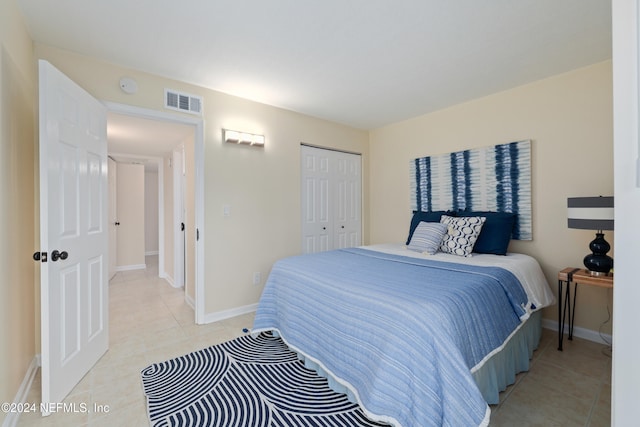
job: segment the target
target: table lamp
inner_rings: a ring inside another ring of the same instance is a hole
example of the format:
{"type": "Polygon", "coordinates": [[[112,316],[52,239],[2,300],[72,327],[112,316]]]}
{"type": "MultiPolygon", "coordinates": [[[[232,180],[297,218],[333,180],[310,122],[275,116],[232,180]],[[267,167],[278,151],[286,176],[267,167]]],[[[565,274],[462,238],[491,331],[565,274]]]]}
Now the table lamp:
{"type": "Polygon", "coordinates": [[[594,240],[590,242],[589,247],[592,253],[584,257],[583,263],[590,274],[596,276],[607,275],[613,267],[613,259],[606,254],[611,248],[608,242],[604,238],[603,230],[614,230],[614,197],[582,197],[568,198],[567,204],[568,208],[568,228],[581,229],[596,230],[596,236],[594,240]]]}

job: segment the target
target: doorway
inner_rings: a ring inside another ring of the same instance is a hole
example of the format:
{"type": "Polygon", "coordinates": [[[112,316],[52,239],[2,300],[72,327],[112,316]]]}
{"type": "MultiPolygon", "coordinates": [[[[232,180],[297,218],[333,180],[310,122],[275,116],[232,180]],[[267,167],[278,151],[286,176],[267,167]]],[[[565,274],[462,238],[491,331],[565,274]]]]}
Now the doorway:
{"type": "MultiPolygon", "coordinates": [[[[203,241],[202,237],[203,213],[203,173],[204,163],[202,154],[204,148],[202,119],[182,116],[118,104],[107,103],[109,153],[117,162],[144,165],[145,177],[157,176],[157,250],[159,275],[176,287],[184,286],[185,299],[194,309],[196,323],[203,323],[204,315],[203,286],[203,241]],[[183,250],[175,249],[178,241],[185,242],[183,250]]],[[[113,222],[123,222],[119,218],[113,222]]]]}

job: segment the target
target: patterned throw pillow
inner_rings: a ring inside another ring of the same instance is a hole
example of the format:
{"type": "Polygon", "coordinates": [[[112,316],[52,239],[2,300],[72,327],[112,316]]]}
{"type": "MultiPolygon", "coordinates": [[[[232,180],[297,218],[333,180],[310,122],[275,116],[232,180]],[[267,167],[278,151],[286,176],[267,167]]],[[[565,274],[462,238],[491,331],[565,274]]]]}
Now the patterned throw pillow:
{"type": "Polygon", "coordinates": [[[442,252],[468,257],[470,256],[474,245],[481,231],[483,225],[486,220],[486,217],[454,217],[443,215],[441,218],[441,223],[445,224],[449,227],[447,233],[444,237],[440,247],[442,252]]]}
{"type": "Polygon", "coordinates": [[[420,222],[415,229],[410,242],[407,246],[408,249],[419,252],[427,253],[432,255],[436,253],[440,247],[444,236],[447,232],[448,228],[446,224],[435,222],[420,222]]]}

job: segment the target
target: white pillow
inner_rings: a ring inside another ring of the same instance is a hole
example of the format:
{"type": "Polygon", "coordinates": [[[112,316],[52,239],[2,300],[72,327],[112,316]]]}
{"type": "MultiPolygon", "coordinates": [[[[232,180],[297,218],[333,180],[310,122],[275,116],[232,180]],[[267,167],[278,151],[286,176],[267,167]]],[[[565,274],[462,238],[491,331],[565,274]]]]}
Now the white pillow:
{"type": "Polygon", "coordinates": [[[419,252],[427,253],[432,255],[437,252],[442,242],[444,235],[447,233],[448,225],[436,222],[427,222],[421,221],[416,228],[413,234],[410,242],[407,246],[408,249],[419,252]]]}
{"type": "Polygon", "coordinates": [[[470,257],[475,243],[479,235],[483,225],[487,217],[454,217],[443,215],[440,221],[448,226],[448,230],[440,246],[440,251],[461,256],[470,257]]]}

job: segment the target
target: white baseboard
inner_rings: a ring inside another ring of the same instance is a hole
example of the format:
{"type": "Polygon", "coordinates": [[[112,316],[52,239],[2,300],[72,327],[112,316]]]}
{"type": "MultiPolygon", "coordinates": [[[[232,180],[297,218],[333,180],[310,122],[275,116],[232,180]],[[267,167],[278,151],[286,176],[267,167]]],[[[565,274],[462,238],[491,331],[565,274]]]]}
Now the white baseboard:
{"type": "Polygon", "coordinates": [[[166,274],[162,277],[170,286],[175,287],[175,285],[172,277],[166,274]]]}
{"type": "Polygon", "coordinates": [[[147,251],[145,252],[145,256],[148,256],[159,255],[159,251],[157,250],[153,250],[155,251],[147,251]]]}
{"type": "MultiPolygon", "coordinates": [[[[588,340],[594,342],[607,345],[611,345],[612,341],[612,336],[608,334],[601,334],[597,331],[590,330],[585,328],[574,326],[573,333],[574,336],[580,338],[588,340]]],[[[555,331],[559,331],[559,326],[558,322],[553,320],[547,319],[542,319],[542,327],[548,329],[555,331]]],[[[564,332],[568,335],[569,326],[568,324],[565,324],[564,332]]]]}
{"type": "Polygon", "coordinates": [[[115,270],[119,272],[124,271],[137,270],[142,269],[146,269],[146,264],[137,264],[135,265],[131,265],[117,266],[115,270]]]}
{"type": "Polygon", "coordinates": [[[211,323],[245,314],[257,311],[258,304],[256,303],[231,309],[206,314],[204,318],[204,324],[211,323]]]}
{"type": "MultiPolygon", "coordinates": [[[[22,404],[27,402],[27,397],[32,385],[34,379],[40,366],[40,358],[37,354],[33,359],[29,366],[12,404],[22,404]]],[[[17,426],[21,412],[8,412],[1,427],[13,427],[17,426]]]]}
{"type": "Polygon", "coordinates": [[[185,301],[195,312],[195,300],[185,292],[185,301]]]}

